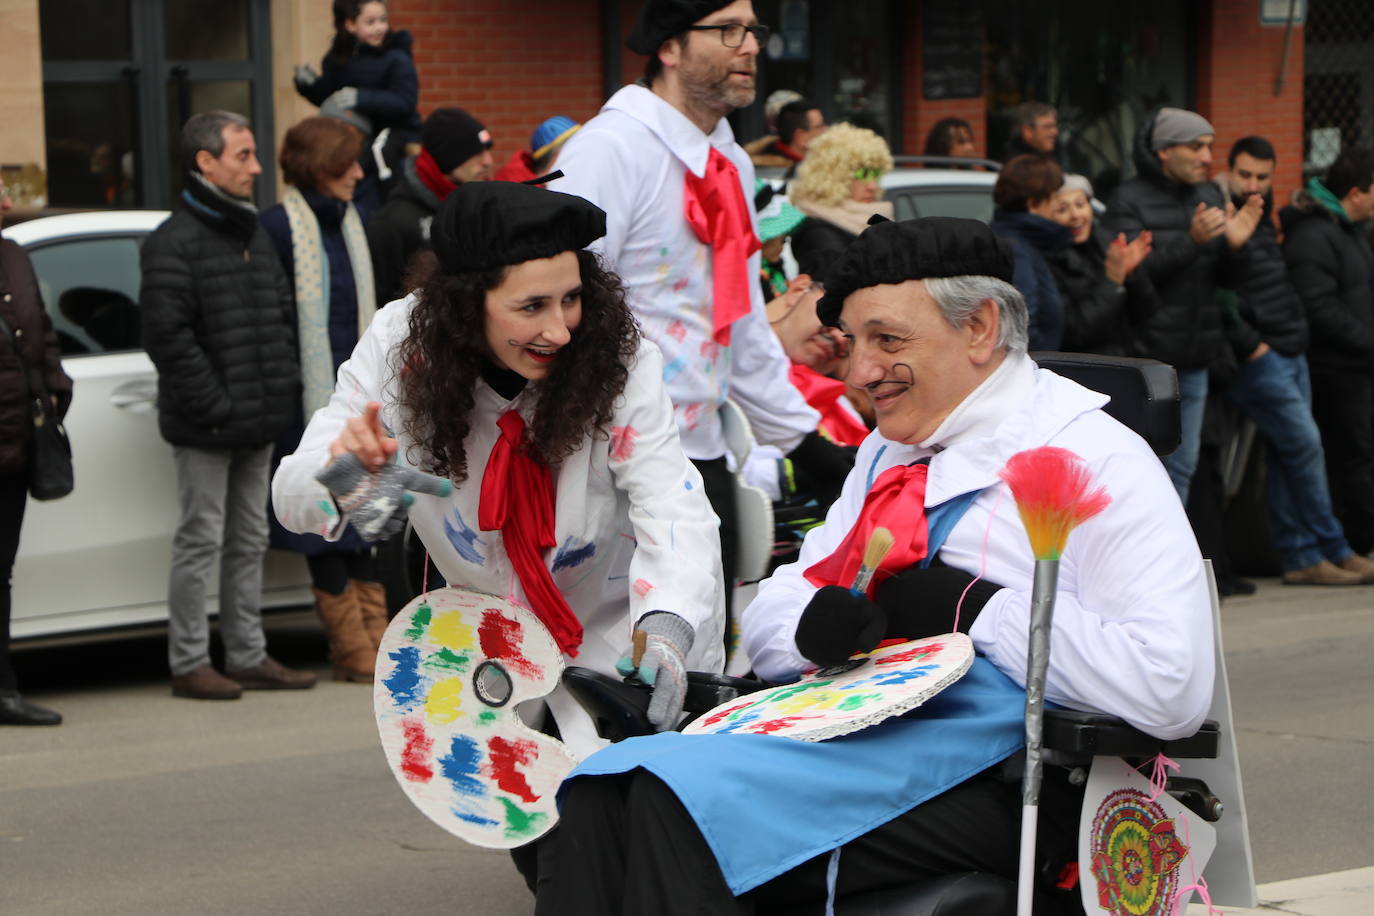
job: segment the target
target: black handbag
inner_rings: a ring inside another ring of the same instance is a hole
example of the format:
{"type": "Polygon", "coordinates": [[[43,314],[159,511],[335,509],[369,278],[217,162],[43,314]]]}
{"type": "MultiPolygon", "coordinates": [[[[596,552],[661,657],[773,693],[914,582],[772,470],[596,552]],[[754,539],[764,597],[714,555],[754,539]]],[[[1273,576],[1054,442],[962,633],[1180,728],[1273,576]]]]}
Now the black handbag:
{"type": "Polygon", "coordinates": [[[50,500],[63,497],[71,493],[74,487],[74,475],[71,446],[65,427],[57,414],[41,375],[25,362],[13,333],[6,322],[0,317],[0,328],[9,340],[27,380],[32,430],[28,488],[31,496],[38,500],[50,500]]]}

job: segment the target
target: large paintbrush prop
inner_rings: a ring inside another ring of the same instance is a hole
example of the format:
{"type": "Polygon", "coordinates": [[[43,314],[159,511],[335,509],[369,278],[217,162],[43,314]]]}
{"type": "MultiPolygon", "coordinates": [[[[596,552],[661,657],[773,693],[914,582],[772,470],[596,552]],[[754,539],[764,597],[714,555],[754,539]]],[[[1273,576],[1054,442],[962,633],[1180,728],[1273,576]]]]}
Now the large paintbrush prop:
{"type": "Polygon", "coordinates": [[[1026,758],[1023,780],[1023,814],[1018,883],[1018,916],[1030,916],[1034,885],[1034,866],[1039,797],[1043,767],[1042,757],[1044,694],[1050,650],[1050,635],[1060,558],[1072,529],[1101,512],[1111,501],[1104,487],[1094,487],[1092,477],[1082,459],[1067,449],[1045,446],[1020,452],[1011,458],[999,475],[1009,485],[1036,560],[1030,612],[1025,714],[1026,758]]]}

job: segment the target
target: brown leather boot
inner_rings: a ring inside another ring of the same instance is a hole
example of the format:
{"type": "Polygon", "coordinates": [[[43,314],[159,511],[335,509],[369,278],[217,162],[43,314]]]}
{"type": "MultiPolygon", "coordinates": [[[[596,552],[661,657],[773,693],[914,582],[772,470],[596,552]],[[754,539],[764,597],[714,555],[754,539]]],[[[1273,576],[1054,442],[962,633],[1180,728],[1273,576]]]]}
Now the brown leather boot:
{"type": "Polygon", "coordinates": [[[329,643],[334,681],[369,682],[373,681],[377,651],[365,628],[356,590],[351,582],[341,594],[336,595],[313,588],[317,613],[324,624],[329,643]]]}
{"type": "Polygon", "coordinates": [[[1302,569],[1283,572],[1283,584],[1330,586],[1348,586],[1359,585],[1363,582],[1359,573],[1347,570],[1326,560],[1322,560],[1318,563],[1302,569]]]}
{"type": "Polygon", "coordinates": [[[1358,574],[1361,578],[1361,584],[1374,584],[1374,561],[1368,558],[1352,552],[1339,565],[1340,569],[1358,574]]]}
{"type": "Polygon", "coordinates": [[[385,590],[380,582],[354,579],[349,581],[357,595],[357,599],[361,612],[364,627],[374,647],[379,647],[389,621],[385,590]]]}

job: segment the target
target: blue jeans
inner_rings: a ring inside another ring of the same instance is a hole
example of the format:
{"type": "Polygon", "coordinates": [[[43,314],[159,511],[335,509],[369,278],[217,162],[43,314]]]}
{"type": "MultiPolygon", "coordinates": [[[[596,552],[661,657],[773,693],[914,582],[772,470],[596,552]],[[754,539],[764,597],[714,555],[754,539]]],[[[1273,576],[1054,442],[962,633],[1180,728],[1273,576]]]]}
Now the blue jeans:
{"type": "Polygon", "coordinates": [[[1208,390],[1208,375],[1205,369],[1177,371],[1180,396],[1181,441],[1177,449],[1162,459],[1165,468],[1178,493],[1182,504],[1187,505],[1191,481],[1196,470],[1200,448],[1202,427],[1208,390]]]}
{"type": "Polygon", "coordinates": [[[1267,443],[1268,468],[1266,480],[1273,542],[1285,571],[1307,568],[1325,559],[1339,565],[1352,551],[1334,514],[1326,473],[1321,438],[1312,414],[1312,396],[1307,362],[1304,356],[1289,357],[1272,350],[1256,360],[1243,362],[1227,396],[1255,423],[1267,443]]]}

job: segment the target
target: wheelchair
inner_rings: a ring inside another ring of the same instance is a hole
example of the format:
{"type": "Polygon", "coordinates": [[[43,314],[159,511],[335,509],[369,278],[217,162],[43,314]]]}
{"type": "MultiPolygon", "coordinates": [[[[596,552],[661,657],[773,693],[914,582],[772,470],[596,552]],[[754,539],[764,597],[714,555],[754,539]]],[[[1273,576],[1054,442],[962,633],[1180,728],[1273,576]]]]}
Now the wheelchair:
{"type": "MultiPolygon", "coordinates": [[[[1176,761],[1209,762],[1205,775],[1233,774],[1236,795],[1240,795],[1233,736],[1225,735],[1217,719],[1208,719],[1193,736],[1167,741],[1142,733],[1114,716],[1075,711],[1045,710],[1044,745],[1052,765],[1070,768],[1069,780],[1084,779],[1094,756],[1121,757],[1136,766],[1144,765],[1161,753],[1176,761]]],[[[1111,397],[1105,411],[1141,436],[1157,454],[1166,455],[1178,446],[1180,436],[1177,379],[1172,367],[1157,361],[1086,354],[1043,353],[1033,355],[1039,365],[1111,397]]],[[[840,899],[834,909],[837,916],[960,916],[1015,913],[1016,883],[998,875],[966,873],[840,899]]],[[[600,735],[611,742],[654,732],[646,717],[650,689],[576,666],[564,670],[563,683],[594,721],[600,735]]],[[[1234,803],[1230,836],[1220,831],[1216,861],[1225,842],[1234,847],[1229,871],[1243,876],[1222,890],[1213,882],[1213,898],[1234,905],[1255,906],[1254,880],[1244,822],[1243,799],[1219,799],[1202,777],[1170,776],[1165,789],[1202,820],[1217,823],[1234,803]]],[[[754,679],[692,671],[689,676],[683,724],[725,702],[768,686],[754,679]]],[[[1229,701],[1222,658],[1215,587],[1212,583],[1213,611],[1217,635],[1218,666],[1212,714],[1229,723],[1229,701]]]]}

